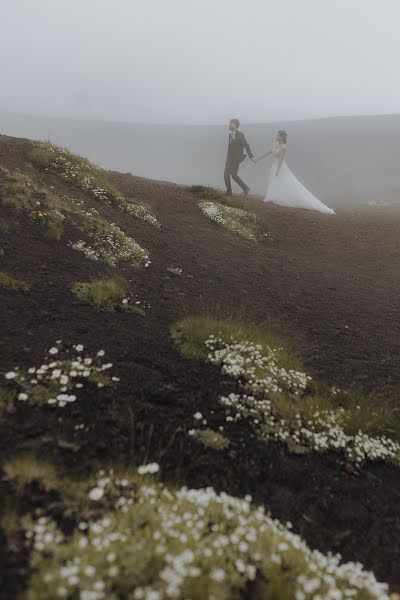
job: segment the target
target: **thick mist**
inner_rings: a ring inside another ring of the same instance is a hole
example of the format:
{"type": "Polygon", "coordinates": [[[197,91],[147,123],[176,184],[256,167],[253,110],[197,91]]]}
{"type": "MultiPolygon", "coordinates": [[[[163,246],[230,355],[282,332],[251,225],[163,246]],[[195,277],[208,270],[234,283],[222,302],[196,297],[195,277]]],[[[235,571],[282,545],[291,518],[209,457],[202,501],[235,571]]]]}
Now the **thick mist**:
{"type": "MultiPolygon", "coordinates": [[[[67,146],[107,168],[151,178],[187,184],[199,183],[223,187],[223,171],[227,146],[227,126],[156,126],[94,121],[77,121],[11,116],[0,113],[0,130],[10,135],[40,139],[48,139],[55,143],[67,146]]],[[[399,205],[400,191],[398,168],[400,161],[400,116],[340,118],[280,123],[288,130],[289,138],[287,160],[290,167],[305,185],[323,201],[330,205],[341,207],[370,203],[399,205]]],[[[271,143],[277,124],[243,124],[242,128],[256,157],[266,151],[271,143]]],[[[255,165],[247,159],[242,165],[240,173],[256,194],[264,194],[271,162],[268,158],[255,165]]]]}
{"type": "Polygon", "coordinates": [[[269,0],[113,0],[2,0],[0,50],[2,57],[0,111],[46,116],[154,123],[218,124],[235,115],[245,122],[272,122],[341,115],[397,113],[400,103],[400,80],[393,75],[393,62],[400,53],[400,38],[398,34],[400,7],[397,0],[269,0]]]}

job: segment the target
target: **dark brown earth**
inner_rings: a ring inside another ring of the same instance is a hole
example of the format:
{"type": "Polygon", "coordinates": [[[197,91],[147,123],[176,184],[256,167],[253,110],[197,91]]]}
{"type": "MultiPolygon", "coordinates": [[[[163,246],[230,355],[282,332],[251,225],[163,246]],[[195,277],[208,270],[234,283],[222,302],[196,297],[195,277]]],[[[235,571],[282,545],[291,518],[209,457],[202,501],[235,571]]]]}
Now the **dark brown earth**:
{"type": "MultiPolygon", "coordinates": [[[[52,455],[60,470],[85,475],[116,459],[137,465],[146,459],[160,462],[163,479],[198,487],[211,485],[234,495],[251,494],[280,520],[291,522],[312,548],[342,553],[344,560],[359,560],[381,580],[400,591],[400,469],[382,464],[366,464],[360,473],[347,474],[340,455],[293,456],[277,445],[260,445],[243,423],[225,426],[232,443],[228,451],[216,452],[200,447],[186,433],[194,424],[193,413],[201,410],[213,428],[226,423],[216,400],[227,384],[214,367],[181,358],[168,337],[171,324],[184,315],[211,310],[220,316],[235,316],[257,323],[270,323],[296,342],[309,374],[333,384],[373,393],[380,403],[400,395],[400,214],[378,211],[340,212],[334,217],[306,211],[282,209],[252,199],[248,202],[268,219],[273,240],[257,244],[235,237],[205,218],[189,188],[112,172],[111,178],[128,198],[137,198],[152,205],[162,225],[161,231],[105,206],[101,211],[150,251],[152,263],[148,269],[118,271],[133,281],[133,290],[151,305],[145,317],[130,313],[100,314],[79,302],[69,291],[74,282],[116,273],[112,268],[87,260],[67,246],[65,239],[76,239],[76,232],[66,224],[64,238],[57,242],[45,240],[37,224],[0,203],[0,223],[8,223],[11,231],[0,234],[0,268],[21,277],[32,285],[28,293],[0,289],[0,375],[16,365],[27,366],[41,364],[46,350],[59,338],[68,344],[81,343],[93,352],[103,347],[121,381],[117,389],[61,409],[39,409],[20,406],[0,422],[0,445],[2,461],[25,448],[52,455]],[[78,452],[60,446],[59,439],[77,444],[78,452]],[[183,269],[182,277],[167,272],[169,266],[183,269]],[[85,430],[73,429],[84,422],[85,430]]],[[[13,598],[27,579],[27,557],[20,546],[7,548],[5,537],[0,532],[0,588],[4,598],[13,598]]],[[[28,169],[30,142],[0,136],[0,166],[28,169]]],[[[53,175],[43,172],[44,182],[98,207],[97,203],[53,175]]],[[[25,510],[52,503],[35,485],[26,491],[25,510]]],[[[3,477],[0,488],[3,500],[12,494],[12,485],[3,477]]]]}

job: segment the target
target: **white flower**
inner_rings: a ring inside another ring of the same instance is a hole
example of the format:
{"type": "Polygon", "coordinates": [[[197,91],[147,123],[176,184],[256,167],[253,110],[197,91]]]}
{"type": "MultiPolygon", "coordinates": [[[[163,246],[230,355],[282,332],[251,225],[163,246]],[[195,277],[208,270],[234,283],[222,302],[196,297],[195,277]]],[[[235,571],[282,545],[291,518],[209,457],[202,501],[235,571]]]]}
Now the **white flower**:
{"type": "Polygon", "coordinates": [[[78,352],[82,352],[84,350],[84,346],[81,344],[79,344],[75,346],[76,351],[78,352]]]}
{"type": "Polygon", "coordinates": [[[226,578],[226,574],[224,570],[222,569],[214,569],[216,570],[212,571],[210,575],[211,579],[212,579],[217,582],[222,582],[226,578]]]}
{"type": "Polygon", "coordinates": [[[89,498],[94,501],[98,501],[99,500],[103,497],[104,493],[104,489],[100,487],[94,487],[89,493],[89,498]]]}
{"type": "Polygon", "coordinates": [[[28,399],[28,394],[24,393],[19,393],[18,398],[18,400],[23,401],[29,400],[28,399]]]}
{"type": "Polygon", "coordinates": [[[13,371],[11,371],[5,374],[5,378],[8,380],[14,379],[15,378],[17,374],[13,371]]]}
{"type": "Polygon", "coordinates": [[[202,413],[198,412],[197,412],[193,415],[196,420],[201,420],[203,418],[202,413]]]}
{"type": "Polygon", "coordinates": [[[138,472],[140,475],[149,474],[153,474],[159,472],[159,465],[156,463],[150,463],[146,465],[142,465],[138,467],[138,472]]]}
{"type": "Polygon", "coordinates": [[[52,347],[51,349],[50,347],[49,354],[54,355],[58,353],[59,352],[58,348],[54,347],[52,347]]]}

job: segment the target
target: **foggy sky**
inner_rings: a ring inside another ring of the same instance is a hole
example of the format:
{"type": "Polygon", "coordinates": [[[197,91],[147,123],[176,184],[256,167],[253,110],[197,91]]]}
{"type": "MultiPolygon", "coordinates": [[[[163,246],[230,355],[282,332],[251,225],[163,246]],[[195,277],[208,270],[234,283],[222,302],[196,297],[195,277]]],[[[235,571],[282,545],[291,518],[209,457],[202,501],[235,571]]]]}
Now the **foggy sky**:
{"type": "Polygon", "coordinates": [[[263,122],[342,115],[398,113],[400,104],[400,79],[394,66],[400,54],[400,3],[396,0],[0,0],[1,16],[0,54],[1,58],[0,92],[0,111],[88,119],[161,123],[218,123],[236,115],[246,122],[263,122]]]}

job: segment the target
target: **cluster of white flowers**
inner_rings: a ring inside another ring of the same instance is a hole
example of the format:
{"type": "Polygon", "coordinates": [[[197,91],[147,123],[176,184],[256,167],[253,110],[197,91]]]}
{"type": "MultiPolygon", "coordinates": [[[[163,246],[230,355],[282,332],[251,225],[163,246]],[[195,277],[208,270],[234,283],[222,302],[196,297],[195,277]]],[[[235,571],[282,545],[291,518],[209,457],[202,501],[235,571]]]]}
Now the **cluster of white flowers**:
{"type": "Polygon", "coordinates": [[[160,223],[156,217],[151,213],[149,209],[142,205],[133,203],[129,203],[126,207],[127,212],[128,212],[135,217],[147,223],[148,223],[157,228],[161,227],[160,223]]]}
{"type": "Polygon", "coordinates": [[[85,257],[91,260],[97,261],[100,260],[101,256],[98,251],[97,251],[92,247],[88,245],[87,244],[84,240],[80,240],[74,243],[70,242],[69,244],[73,249],[83,253],[85,257]]]}
{"type": "Polygon", "coordinates": [[[88,208],[85,206],[85,202],[82,199],[80,200],[63,195],[63,200],[69,202],[67,203],[72,203],[77,211],[84,216],[90,217],[97,216],[100,214],[99,212],[96,208],[92,207],[88,208]]]}
{"type": "MultiPolygon", "coordinates": [[[[238,343],[233,340],[226,342],[219,337],[211,336],[205,343],[209,351],[208,358],[209,362],[220,365],[222,372],[229,375],[241,383],[248,393],[241,394],[233,393],[220,398],[221,405],[227,410],[226,421],[245,419],[249,421],[261,439],[283,442],[290,448],[300,451],[310,449],[320,452],[330,450],[343,452],[350,459],[359,464],[366,460],[382,460],[400,463],[400,444],[385,436],[372,437],[359,430],[355,435],[350,435],[345,432],[348,415],[344,409],[320,411],[306,417],[300,412],[287,421],[279,415],[274,402],[274,394],[282,394],[293,398],[293,402],[300,402],[312,378],[299,370],[287,370],[279,366],[279,349],[265,347],[246,341],[238,343]]],[[[336,395],[339,390],[333,387],[332,394],[336,395]]]]}
{"type": "Polygon", "coordinates": [[[263,346],[248,341],[238,342],[232,341],[226,342],[222,339],[213,335],[205,342],[209,351],[208,358],[209,362],[220,365],[222,372],[239,380],[246,380],[247,384],[253,393],[290,393],[297,395],[304,392],[312,378],[306,374],[297,370],[284,368],[279,366],[279,356],[282,349],[263,346]]]}
{"type": "MultiPolygon", "coordinates": [[[[212,600],[236,597],[249,581],[255,580],[258,573],[269,579],[278,597],[280,591],[297,600],[343,600],[347,598],[370,600],[388,600],[387,585],[377,582],[373,574],[365,571],[360,563],[340,563],[340,556],[311,551],[301,538],[290,531],[291,524],[284,525],[268,516],[262,507],[253,507],[250,495],[241,500],[223,493],[218,494],[211,488],[197,490],[184,487],[174,491],[159,484],[147,484],[136,479],[134,495],[129,496],[133,503],[117,508],[96,521],[80,523],[77,531],[69,542],[62,544],[57,540],[50,549],[48,543],[36,548],[35,570],[30,589],[33,599],[35,590],[40,591],[40,600],[50,600],[58,597],[102,600],[106,598],[127,597],[137,600],[157,600],[202,597],[212,600]],[[45,559],[40,563],[41,552],[45,559]]],[[[104,489],[111,483],[107,481],[98,488],[104,489]]],[[[125,490],[134,484],[126,482],[125,490]]]]}
{"type": "Polygon", "coordinates": [[[226,417],[227,422],[245,419],[252,424],[258,436],[266,441],[278,441],[287,444],[289,448],[308,449],[323,452],[330,450],[343,452],[351,460],[360,463],[366,460],[383,460],[400,463],[400,444],[384,436],[376,438],[364,434],[360,431],[355,435],[349,435],[345,433],[344,428],[347,416],[344,410],[317,412],[310,418],[306,418],[298,414],[289,422],[276,415],[273,400],[266,398],[261,398],[250,395],[232,393],[220,398],[220,403],[225,409],[229,409],[229,413],[226,417]]]}
{"type": "Polygon", "coordinates": [[[36,552],[45,552],[46,550],[54,545],[60,544],[64,541],[64,537],[57,527],[54,521],[48,517],[43,516],[33,523],[32,528],[26,531],[26,537],[28,540],[32,540],[33,548],[36,552]]]}
{"type": "Polygon", "coordinates": [[[86,257],[92,260],[101,260],[114,267],[121,261],[126,261],[136,266],[143,263],[145,267],[149,267],[151,263],[148,252],[144,249],[132,238],[127,235],[114,223],[110,223],[108,232],[101,235],[98,231],[94,232],[87,232],[91,239],[90,245],[86,242],[82,240],[70,244],[72,248],[84,253],[86,257]]]}
{"type": "Polygon", "coordinates": [[[158,472],[159,472],[159,465],[156,463],[150,463],[148,464],[139,466],[138,469],[138,473],[141,475],[150,474],[154,474],[158,472]]]}
{"type": "Polygon", "coordinates": [[[260,226],[261,224],[259,218],[254,214],[248,211],[228,206],[210,201],[203,201],[199,205],[204,215],[231,232],[238,234],[248,239],[258,241],[270,238],[269,232],[261,232],[260,226]]]}
{"type": "MultiPolygon", "coordinates": [[[[90,489],[88,496],[91,501],[98,502],[101,500],[112,500],[113,505],[125,512],[128,510],[128,506],[131,506],[134,502],[135,494],[134,489],[128,479],[115,477],[114,472],[111,468],[107,475],[103,469],[98,474],[98,478],[94,487],[90,489]]],[[[147,466],[149,473],[156,473],[159,467],[155,462],[147,466]]],[[[86,530],[88,526],[86,523],[81,523],[79,527],[82,530],[86,530]]]]}
{"type": "Polygon", "coordinates": [[[39,367],[31,367],[26,370],[17,368],[13,371],[9,371],[4,377],[8,380],[14,380],[24,390],[19,393],[18,400],[31,403],[46,404],[53,406],[63,407],[77,400],[77,394],[89,383],[101,388],[114,382],[120,381],[118,377],[110,377],[106,372],[112,367],[112,363],[101,363],[105,354],[104,350],[100,350],[95,357],[81,355],[84,348],[82,344],[74,345],[75,356],[71,358],[64,356],[60,358],[54,358],[62,351],[62,343],[60,339],[47,353],[47,361],[39,367]]]}
{"type": "Polygon", "coordinates": [[[65,179],[74,183],[89,193],[98,200],[104,201],[110,204],[113,199],[120,205],[124,204],[122,198],[113,193],[108,190],[98,186],[96,179],[100,174],[103,178],[102,169],[90,163],[85,159],[81,157],[74,157],[72,161],[72,156],[70,152],[62,148],[54,146],[46,146],[47,149],[54,154],[54,159],[50,165],[65,179]],[[76,158],[80,159],[77,162],[76,158]]]}

